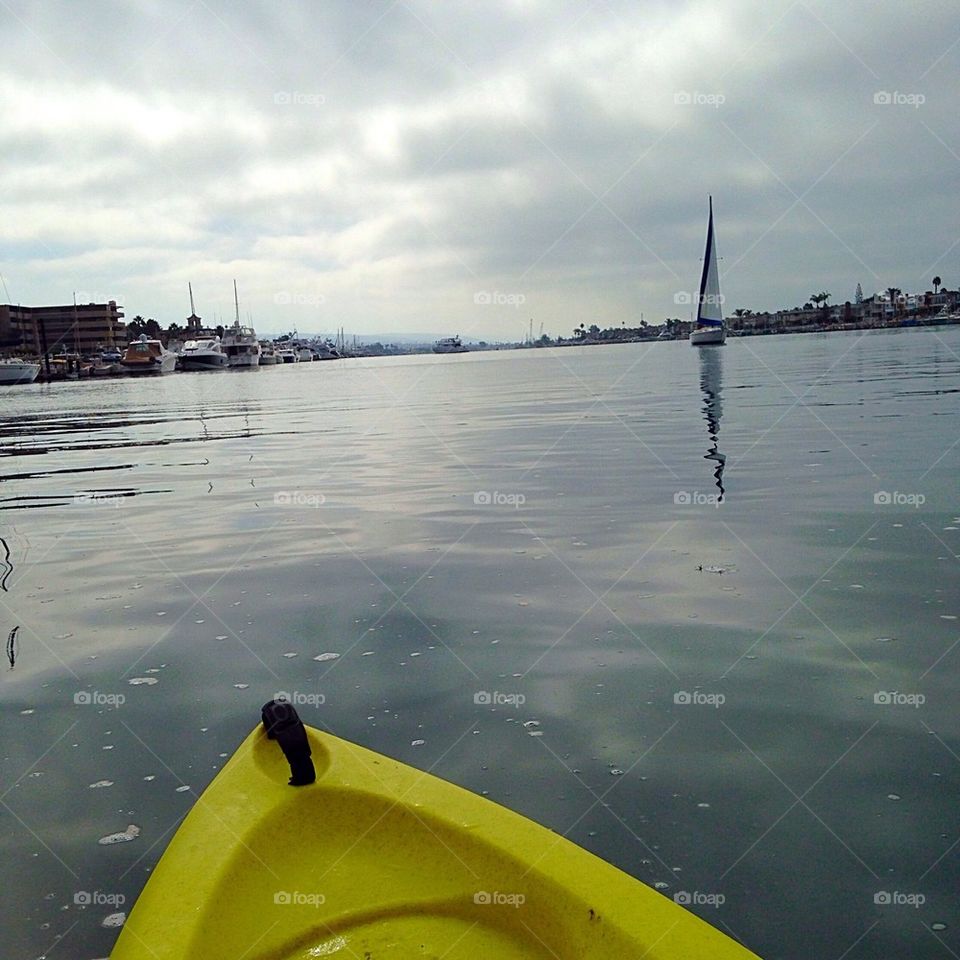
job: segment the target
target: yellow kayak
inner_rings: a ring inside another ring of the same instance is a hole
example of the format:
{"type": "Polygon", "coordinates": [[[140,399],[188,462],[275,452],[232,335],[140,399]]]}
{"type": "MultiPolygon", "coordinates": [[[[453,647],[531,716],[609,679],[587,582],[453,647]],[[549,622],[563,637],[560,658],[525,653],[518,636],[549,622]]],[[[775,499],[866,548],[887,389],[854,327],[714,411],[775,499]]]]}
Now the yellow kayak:
{"type": "Polygon", "coordinates": [[[110,960],[313,960],[332,956],[340,960],[641,960],[747,960],[755,955],[674,902],[555,833],[488,800],[428,774],[302,724],[291,707],[275,702],[264,707],[265,724],[251,733],[198,800],[169,845],[124,925],[110,960]],[[285,733],[266,728],[271,707],[285,733]]]}

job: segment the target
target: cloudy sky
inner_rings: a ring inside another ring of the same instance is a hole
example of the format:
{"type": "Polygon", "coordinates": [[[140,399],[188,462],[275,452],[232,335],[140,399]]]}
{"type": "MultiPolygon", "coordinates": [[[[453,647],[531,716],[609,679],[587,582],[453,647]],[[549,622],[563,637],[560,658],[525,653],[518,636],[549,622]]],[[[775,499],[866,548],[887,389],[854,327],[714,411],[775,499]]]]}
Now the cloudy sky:
{"type": "Polygon", "coordinates": [[[567,333],[579,322],[615,325],[689,314],[682,295],[698,285],[708,194],[713,193],[726,308],[794,306],[822,288],[841,301],[882,288],[927,289],[934,274],[960,285],[960,24],[954,4],[737,0],[703,3],[606,0],[316,0],[312,2],[196,0],[1,0],[0,125],[0,270],[13,303],[117,299],[128,313],[183,322],[190,279],[202,317],[233,316],[231,279],[238,279],[242,312],[265,331],[427,332],[517,339],[533,317],[536,332],[567,333]]]}

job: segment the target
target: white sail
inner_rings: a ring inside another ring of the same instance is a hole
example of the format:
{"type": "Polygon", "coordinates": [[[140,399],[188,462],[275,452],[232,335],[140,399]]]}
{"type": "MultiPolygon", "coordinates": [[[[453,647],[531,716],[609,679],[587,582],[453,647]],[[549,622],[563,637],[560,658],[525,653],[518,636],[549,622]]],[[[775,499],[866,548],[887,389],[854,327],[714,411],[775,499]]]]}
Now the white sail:
{"type": "Polygon", "coordinates": [[[710,197],[709,216],[705,252],[697,305],[697,317],[695,326],[689,338],[692,345],[723,344],[725,337],[722,309],[722,297],[720,290],[713,222],[712,197],[710,197]]]}
{"type": "Polygon", "coordinates": [[[723,326],[722,308],[722,298],[720,292],[716,250],[713,222],[712,201],[711,196],[706,246],[698,304],[697,326],[723,326]]]}

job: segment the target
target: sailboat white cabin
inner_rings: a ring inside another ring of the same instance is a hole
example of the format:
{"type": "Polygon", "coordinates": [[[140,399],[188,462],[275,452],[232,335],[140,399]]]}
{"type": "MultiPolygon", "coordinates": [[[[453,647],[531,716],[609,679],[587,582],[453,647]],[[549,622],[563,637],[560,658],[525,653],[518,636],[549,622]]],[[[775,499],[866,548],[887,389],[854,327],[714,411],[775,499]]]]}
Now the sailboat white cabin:
{"type": "Polygon", "coordinates": [[[709,201],[709,214],[705,253],[697,306],[696,324],[690,335],[690,345],[722,345],[725,340],[725,332],[722,309],[713,221],[712,196],[709,201]]]}

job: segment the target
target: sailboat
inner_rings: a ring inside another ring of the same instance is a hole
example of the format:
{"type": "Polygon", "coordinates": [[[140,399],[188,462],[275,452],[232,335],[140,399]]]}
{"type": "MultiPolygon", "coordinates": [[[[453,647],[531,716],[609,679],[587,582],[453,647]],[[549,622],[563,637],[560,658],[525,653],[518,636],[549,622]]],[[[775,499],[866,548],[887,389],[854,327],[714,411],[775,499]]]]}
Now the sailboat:
{"type": "Polygon", "coordinates": [[[690,345],[722,345],[726,339],[722,313],[722,298],[720,293],[711,196],[709,200],[709,216],[704,260],[697,306],[697,317],[695,326],[690,336],[690,345]]]}

